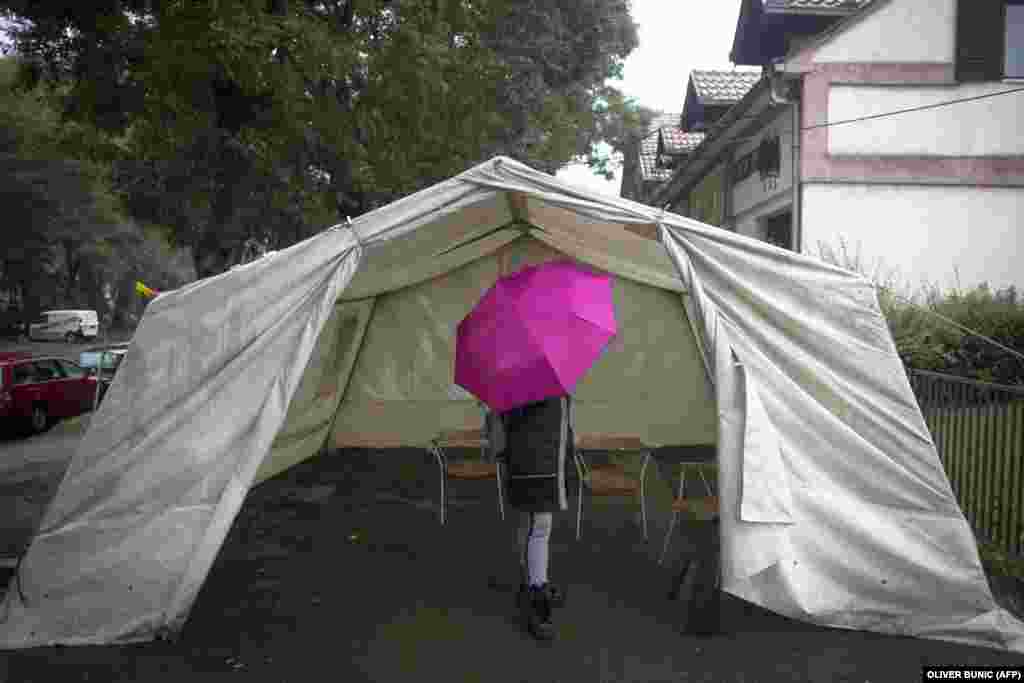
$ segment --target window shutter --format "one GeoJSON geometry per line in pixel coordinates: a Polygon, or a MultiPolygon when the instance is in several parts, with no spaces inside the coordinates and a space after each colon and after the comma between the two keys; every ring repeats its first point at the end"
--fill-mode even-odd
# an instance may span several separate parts
{"type": "Polygon", "coordinates": [[[963,82],[1000,80],[1003,76],[1004,25],[1005,19],[1005,0],[958,0],[957,8],[956,55],[956,80],[963,82]]]}

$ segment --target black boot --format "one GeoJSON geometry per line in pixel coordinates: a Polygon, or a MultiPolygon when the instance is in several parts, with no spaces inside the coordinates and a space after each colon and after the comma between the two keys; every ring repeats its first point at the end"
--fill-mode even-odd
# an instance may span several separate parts
{"type": "Polygon", "coordinates": [[[564,588],[552,583],[547,583],[545,587],[548,593],[548,599],[552,608],[560,608],[565,606],[567,599],[567,587],[564,588]]]}
{"type": "Polygon", "coordinates": [[[541,587],[530,587],[520,591],[519,600],[526,628],[538,640],[548,641],[554,638],[555,632],[551,617],[552,608],[549,598],[549,591],[546,586],[541,587]]]}
{"type": "MultiPolygon", "coordinates": [[[[549,603],[552,608],[561,608],[565,606],[567,601],[567,588],[563,588],[553,583],[546,583],[543,588],[546,590],[549,603]]],[[[521,583],[516,599],[517,606],[521,606],[523,598],[527,593],[528,589],[527,583],[521,583]]]]}

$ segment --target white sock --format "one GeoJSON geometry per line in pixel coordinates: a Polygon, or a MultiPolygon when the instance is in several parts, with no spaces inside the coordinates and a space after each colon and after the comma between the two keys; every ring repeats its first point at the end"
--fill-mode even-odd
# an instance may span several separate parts
{"type": "Polygon", "coordinates": [[[553,513],[548,513],[523,513],[520,529],[520,553],[521,563],[526,566],[529,586],[542,586],[548,582],[549,541],[553,524],[553,513]]]}

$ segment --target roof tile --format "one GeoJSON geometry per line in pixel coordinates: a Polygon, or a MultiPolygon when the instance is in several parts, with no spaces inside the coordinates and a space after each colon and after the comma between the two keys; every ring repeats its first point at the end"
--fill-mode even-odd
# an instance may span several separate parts
{"type": "Polygon", "coordinates": [[[669,179],[672,173],[671,169],[657,167],[657,156],[659,133],[656,129],[641,140],[640,161],[642,179],[645,181],[664,181],[669,179]]]}
{"type": "Polygon", "coordinates": [[[703,139],[703,133],[691,133],[683,131],[679,126],[681,115],[676,112],[656,115],[647,128],[648,132],[641,142],[640,155],[641,174],[644,181],[662,182],[669,179],[673,173],[672,169],[657,166],[659,143],[660,138],[667,154],[683,154],[692,151],[703,139]]]}
{"type": "Polygon", "coordinates": [[[677,126],[665,126],[660,129],[661,143],[665,153],[670,154],[686,154],[692,152],[700,143],[704,138],[704,132],[687,132],[677,126]]]}
{"type": "Polygon", "coordinates": [[[647,134],[655,133],[662,128],[668,126],[678,126],[681,118],[681,114],[677,112],[675,113],[665,113],[656,115],[648,126],[646,135],[647,134]]]}
{"type": "Polygon", "coordinates": [[[692,70],[690,76],[698,98],[705,104],[734,104],[740,101],[743,97],[761,78],[761,71],[692,70]]]}
{"type": "Polygon", "coordinates": [[[640,168],[643,181],[663,181],[671,178],[671,169],[657,168],[657,153],[660,128],[678,125],[681,115],[677,113],[664,113],[654,117],[648,126],[646,136],[641,140],[640,151],[640,168]]]}

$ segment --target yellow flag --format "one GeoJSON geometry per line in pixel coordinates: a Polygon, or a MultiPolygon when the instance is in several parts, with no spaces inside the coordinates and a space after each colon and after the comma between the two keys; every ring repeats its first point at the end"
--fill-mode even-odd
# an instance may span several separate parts
{"type": "Polygon", "coordinates": [[[160,292],[156,290],[150,288],[146,286],[140,281],[136,281],[135,286],[136,292],[140,294],[149,298],[153,298],[157,296],[160,292]]]}

